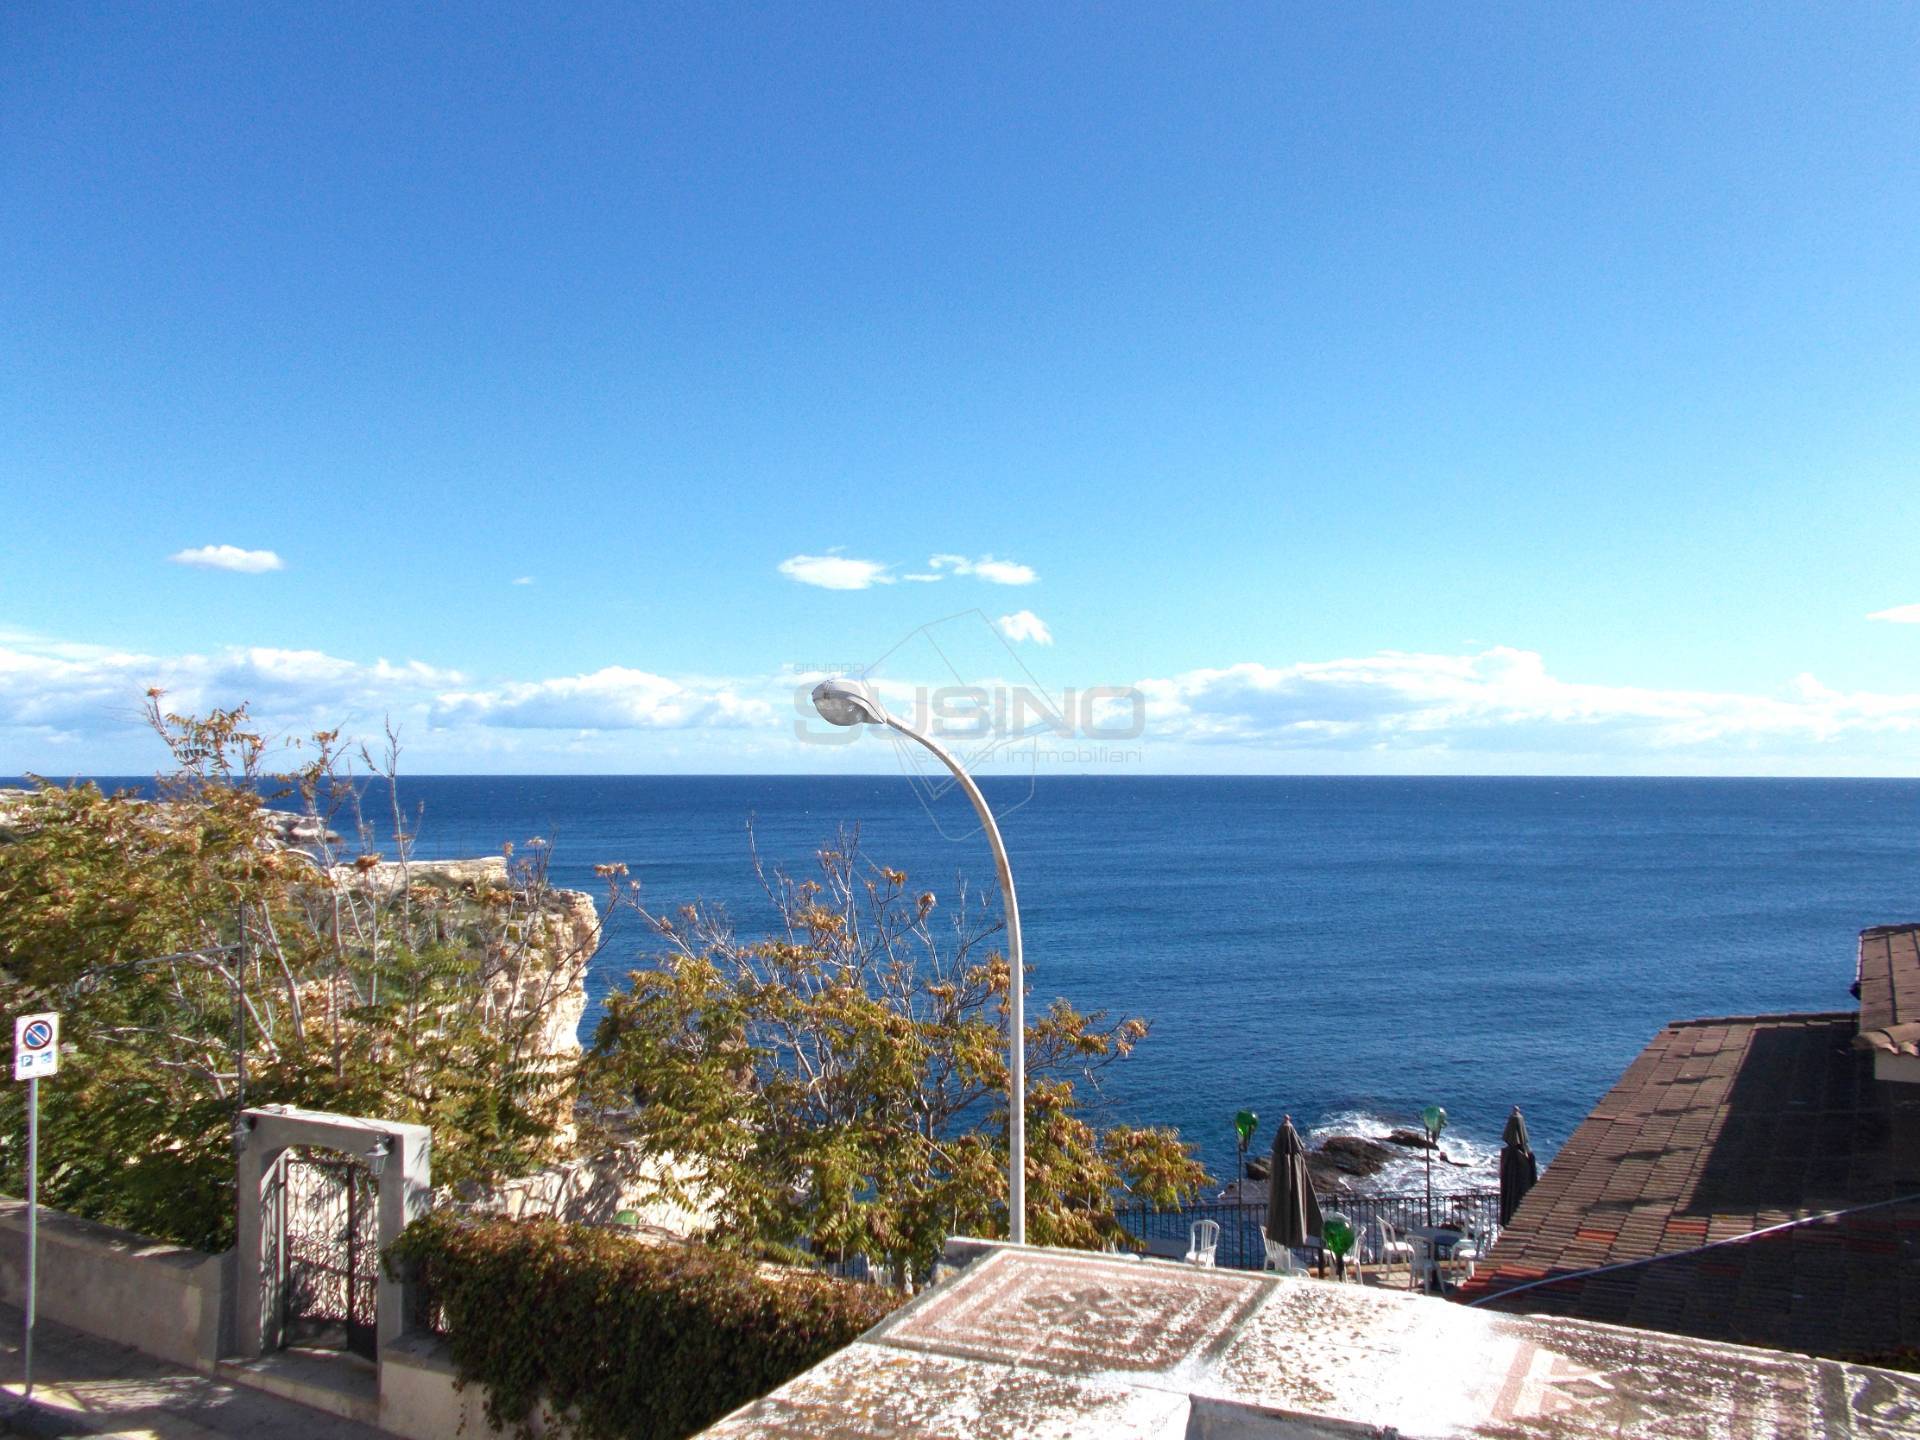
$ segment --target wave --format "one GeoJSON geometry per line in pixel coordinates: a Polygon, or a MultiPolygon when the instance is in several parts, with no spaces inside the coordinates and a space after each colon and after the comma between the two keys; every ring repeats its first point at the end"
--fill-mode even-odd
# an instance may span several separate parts
{"type": "MultiPolygon", "coordinates": [[[[1499,1139],[1489,1141],[1449,1126],[1442,1134],[1432,1168],[1432,1182],[1435,1193],[1452,1193],[1498,1187],[1499,1139]]],[[[1326,1114],[1302,1135],[1310,1150],[1334,1135],[1350,1135],[1384,1143],[1393,1130],[1421,1130],[1421,1123],[1416,1116],[1395,1116],[1351,1107],[1326,1114]]],[[[1389,1145],[1395,1156],[1377,1173],[1351,1181],[1352,1189],[1365,1193],[1406,1193],[1423,1191],[1428,1177],[1425,1151],[1389,1145]]]]}

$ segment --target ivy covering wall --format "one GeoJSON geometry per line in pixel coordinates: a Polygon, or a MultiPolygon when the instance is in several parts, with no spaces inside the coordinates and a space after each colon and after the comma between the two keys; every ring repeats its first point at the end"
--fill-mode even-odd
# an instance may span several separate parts
{"type": "Polygon", "coordinates": [[[803,1272],[776,1271],[727,1251],[692,1245],[646,1243],[608,1230],[549,1221],[468,1220],[437,1213],[415,1222],[389,1250],[389,1264],[417,1266],[443,1322],[460,1383],[484,1385],[486,1414],[493,1425],[528,1435],[536,1407],[545,1407],[577,1440],[680,1440],[834,1353],[885,1316],[903,1298],[891,1291],[803,1272]]]}

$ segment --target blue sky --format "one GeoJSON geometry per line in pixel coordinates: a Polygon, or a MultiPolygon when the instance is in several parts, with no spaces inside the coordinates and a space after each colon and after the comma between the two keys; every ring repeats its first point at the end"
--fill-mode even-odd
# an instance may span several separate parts
{"type": "Polygon", "coordinates": [[[398,720],[417,771],[886,769],[888,760],[795,739],[792,690],[818,666],[855,664],[906,690],[943,679],[927,639],[971,681],[1138,688],[1146,729],[1115,764],[1172,771],[1920,773],[1920,622],[1920,573],[1905,553],[1920,516],[1920,13],[1909,7],[1365,7],[973,6],[175,7],[13,7],[0,24],[0,452],[7,536],[0,576],[0,772],[151,769],[156,755],[130,719],[148,683],[193,706],[249,699],[276,729],[398,720]]]}

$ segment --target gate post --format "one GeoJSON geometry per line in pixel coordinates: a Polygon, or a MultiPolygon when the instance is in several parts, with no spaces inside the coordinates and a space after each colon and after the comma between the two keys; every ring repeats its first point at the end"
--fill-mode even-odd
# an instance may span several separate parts
{"type": "Polygon", "coordinates": [[[250,1139],[236,1157],[237,1217],[234,1343],[240,1357],[255,1359],[267,1350],[279,1347],[282,1318],[280,1301],[283,1278],[278,1272],[284,1263],[284,1198],[280,1192],[285,1144],[271,1144],[262,1137],[250,1139]],[[275,1275],[267,1276],[268,1257],[274,1262],[275,1275]]]}
{"type": "MultiPolygon", "coordinates": [[[[429,1128],[417,1125],[397,1124],[386,1127],[391,1151],[378,1184],[378,1213],[381,1251],[413,1220],[425,1215],[431,1208],[432,1193],[429,1128]]],[[[377,1339],[381,1349],[405,1335],[413,1305],[414,1278],[404,1272],[399,1279],[391,1278],[382,1258],[378,1263],[377,1306],[377,1339]]]]}

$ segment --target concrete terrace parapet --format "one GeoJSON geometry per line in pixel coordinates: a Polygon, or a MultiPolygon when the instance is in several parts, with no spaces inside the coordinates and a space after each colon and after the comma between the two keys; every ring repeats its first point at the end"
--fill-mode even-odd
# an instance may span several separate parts
{"type": "Polygon", "coordinates": [[[717,1440],[809,1440],[813,1437],[1065,1440],[1124,1437],[1158,1440],[1305,1440],[1309,1437],[1485,1437],[1489,1440],[1652,1440],[1656,1437],[1909,1437],[1920,1432],[1920,1376],[1583,1322],[1482,1312],[1437,1299],[1358,1286],[1196,1268],[1179,1264],[961,1240],[949,1244],[949,1262],[964,1267],[841,1352],[703,1433],[717,1440]]]}
{"type": "MultiPolygon", "coordinates": [[[[38,1221],[40,1256],[38,1311],[45,1318],[203,1372],[212,1372],[231,1341],[229,1304],[233,1254],[210,1255],[41,1206],[38,1221]]],[[[15,1306],[25,1303],[26,1202],[0,1196],[0,1298],[15,1306]]]]}
{"type": "MultiPolygon", "coordinates": [[[[448,1440],[452,1437],[485,1437],[500,1434],[485,1418],[486,1387],[478,1384],[461,1386],[447,1344],[433,1335],[411,1334],[381,1350],[377,1425],[382,1429],[405,1440],[448,1440]]],[[[536,1440],[543,1440],[549,1429],[543,1407],[536,1407],[528,1426],[536,1440]]]]}

